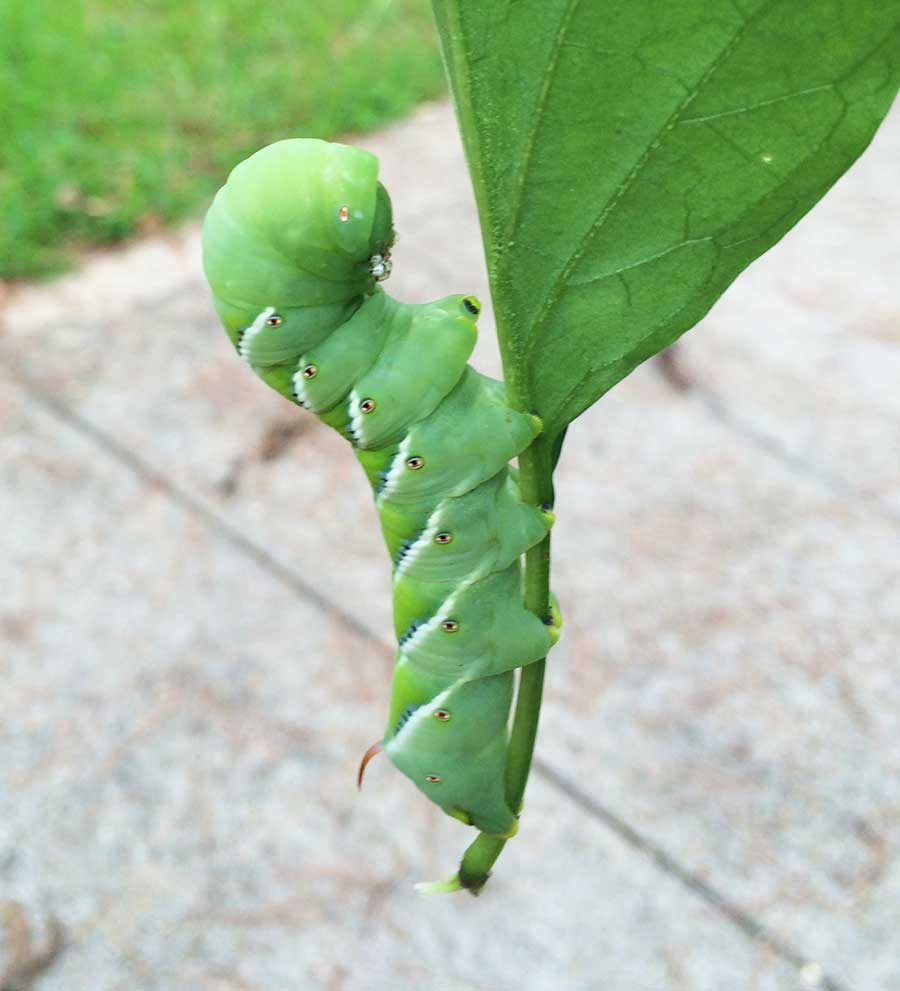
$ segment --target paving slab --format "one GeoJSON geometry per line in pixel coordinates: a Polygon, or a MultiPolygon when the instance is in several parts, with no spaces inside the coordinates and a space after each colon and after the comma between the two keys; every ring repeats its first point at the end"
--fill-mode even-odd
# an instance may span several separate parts
{"type": "Polygon", "coordinates": [[[0,509],[7,523],[2,536],[6,636],[0,708],[0,896],[63,925],[63,951],[34,987],[43,991],[95,987],[110,991],[186,991],[313,988],[333,991],[511,991],[525,980],[534,991],[604,987],[623,991],[748,988],[773,991],[796,989],[797,972],[762,943],[749,940],[710,906],[546,782],[537,781],[529,799],[537,828],[514,845],[486,895],[422,898],[412,890],[413,881],[443,875],[469,832],[428,805],[387,765],[374,765],[362,796],[355,793],[354,762],[379,725],[390,656],[298,596],[213,529],[3,378],[0,509]]]}
{"type": "Polygon", "coordinates": [[[571,439],[600,469],[586,485],[573,462],[562,466],[560,492],[573,496],[582,526],[575,532],[561,524],[555,546],[559,560],[590,562],[578,573],[563,563],[555,583],[567,610],[568,636],[553,661],[541,745],[543,757],[702,877],[713,880],[745,909],[838,975],[851,987],[888,989],[900,985],[896,845],[900,791],[900,705],[896,661],[900,619],[897,524],[796,474],[702,413],[702,400],[660,396],[658,381],[647,377],[610,401],[596,433],[582,427],[571,439]]]}
{"type": "MultiPolygon", "coordinates": [[[[900,984],[898,825],[900,821],[897,651],[900,616],[897,496],[900,432],[896,393],[900,303],[888,261],[897,257],[899,195],[889,177],[900,146],[900,118],[895,113],[864,158],[805,222],[751,269],[679,347],[673,363],[644,366],[573,427],[560,470],[555,575],[568,626],[551,665],[539,750],[544,771],[530,789],[526,821],[492,885],[513,883],[529,851],[575,843],[567,872],[535,876],[544,895],[593,884],[597,902],[631,905],[653,930],[678,923],[668,892],[707,884],[706,905],[724,897],[747,933],[761,925],[799,965],[787,979],[755,941],[727,932],[738,968],[720,985],[719,954],[707,945],[684,971],[645,971],[650,988],[826,986],[892,991],[900,984]],[[599,864],[573,836],[581,831],[602,849],[625,838],[648,872],[645,886],[599,864]],[[567,801],[564,824],[552,810],[567,801]]],[[[155,642],[156,598],[134,588],[135,576],[168,575],[173,628],[217,655],[226,617],[228,645],[264,679],[273,661],[265,644],[301,642],[308,625],[336,624],[346,637],[372,634],[344,651],[367,664],[354,753],[379,731],[389,665],[389,579],[368,491],[342,440],[262,387],[239,363],[215,322],[200,273],[198,231],[190,229],[94,260],[54,286],[15,292],[1,315],[17,381],[60,422],[68,417],[84,435],[85,468],[101,456],[140,472],[154,519],[142,551],[105,560],[75,555],[68,581],[121,583],[105,611],[86,603],[81,620],[114,625],[130,615],[134,641],[155,642]],[[183,590],[185,534],[177,534],[172,565],[160,544],[168,513],[185,515],[198,534],[217,533],[224,549],[216,578],[195,576],[201,596],[183,590]],[[206,589],[239,580],[264,624],[254,631],[206,589]]],[[[401,231],[390,291],[409,300],[471,290],[488,300],[476,217],[449,108],[437,105],[365,143],[380,155],[401,231]]],[[[597,986],[576,961],[601,961],[605,987],[640,988],[614,948],[619,921],[613,912],[605,937],[590,935],[580,957],[569,943],[554,958],[568,978],[597,986]]],[[[111,521],[101,485],[80,504],[99,546],[136,514],[111,521]]],[[[379,775],[377,801],[365,806],[375,838],[385,802],[400,819],[413,815],[411,797],[379,775]]],[[[46,743],[48,719],[36,709],[32,734],[18,750],[19,780],[46,743]]],[[[53,571],[63,550],[34,522],[28,547],[47,547],[38,575],[53,571]]],[[[342,692],[359,691],[339,657],[324,650],[304,677],[343,669],[342,692]]],[[[478,366],[497,373],[489,309],[481,320],[478,366]]],[[[152,755],[135,774],[139,783],[171,743],[170,729],[149,729],[152,755]]],[[[342,754],[343,716],[338,709],[314,739],[342,754]]],[[[189,980],[219,980],[201,952],[189,980]]],[[[319,986],[354,987],[351,976],[316,975],[319,986]]],[[[264,936],[290,958],[288,928],[264,936]]],[[[393,923],[410,911],[405,891],[393,903],[393,923]]],[[[109,683],[110,712],[131,682],[109,683]]],[[[303,794],[322,794],[321,777],[302,778],[303,794]]],[[[134,881],[134,895],[159,883],[149,876],[134,881]]],[[[114,649],[96,646],[98,665],[114,649]]],[[[229,759],[242,763],[240,737],[229,759]]],[[[452,980],[482,980],[469,969],[452,980]]],[[[250,965],[251,980],[273,983],[250,965]]],[[[27,459],[45,457],[35,442],[27,459]]],[[[109,745],[114,725],[97,738],[109,745]]]]}

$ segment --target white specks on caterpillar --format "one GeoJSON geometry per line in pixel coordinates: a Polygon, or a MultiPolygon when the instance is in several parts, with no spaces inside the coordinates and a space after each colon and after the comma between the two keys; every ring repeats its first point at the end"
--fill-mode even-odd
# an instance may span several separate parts
{"type": "Polygon", "coordinates": [[[275,313],[275,307],[269,306],[257,316],[250,326],[240,333],[238,345],[238,353],[246,361],[250,362],[250,351],[253,339],[266,327],[268,321],[275,313]]]}
{"type": "Polygon", "coordinates": [[[348,205],[342,205],[339,210],[338,213],[339,220],[342,222],[347,222],[350,218],[350,209],[348,205]]]}
{"type": "Polygon", "coordinates": [[[369,260],[370,272],[378,282],[385,281],[390,275],[392,271],[392,262],[389,255],[383,256],[380,254],[373,254],[369,260]]]}

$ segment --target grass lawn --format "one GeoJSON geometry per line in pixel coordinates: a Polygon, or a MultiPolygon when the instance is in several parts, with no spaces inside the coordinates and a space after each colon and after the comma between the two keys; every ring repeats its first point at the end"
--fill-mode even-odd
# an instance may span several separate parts
{"type": "Polygon", "coordinates": [[[295,0],[277,3],[255,0],[0,0],[0,205],[0,278],[34,278],[60,271],[76,246],[112,241],[169,223],[201,208],[235,163],[263,144],[286,136],[334,136],[372,128],[402,115],[423,99],[442,92],[443,79],[428,0],[295,0]]]}

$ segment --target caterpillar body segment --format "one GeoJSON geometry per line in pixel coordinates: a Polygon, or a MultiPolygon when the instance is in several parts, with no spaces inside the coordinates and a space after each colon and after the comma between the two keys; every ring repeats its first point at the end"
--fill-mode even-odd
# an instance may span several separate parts
{"type": "Polygon", "coordinates": [[[348,320],[340,325],[323,340],[304,352],[292,366],[292,393],[286,394],[313,412],[320,415],[338,407],[348,396],[354,384],[374,364],[384,345],[399,309],[385,293],[377,291],[366,297],[348,320]],[[310,375],[309,369],[315,369],[315,375],[310,375]]]}
{"type": "MultiPolygon", "coordinates": [[[[484,832],[506,837],[515,834],[518,818],[507,805],[504,793],[508,718],[514,691],[514,674],[510,671],[501,675],[455,682],[415,710],[399,732],[385,735],[385,754],[429,798],[438,804],[449,814],[468,822],[484,832]],[[445,713],[449,719],[438,718],[445,713]]],[[[394,691],[399,687],[395,676],[394,691]]]]}
{"type": "Polygon", "coordinates": [[[394,623],[398,646],[388,722],[381,745],[391,761],[445,812],[492,835],[512,836],[518,823],[504,796],[504,776],[515,669],[544,657],[557,636],[556,618],[546,623],[523,607],[521,557],[546,536],[553,514],[523,502],[515,471],[508,465],[541,431],[540,419],[511,408],[503,385],[469,367],[480,304],[472,296],[452,296],[424,305],[393,300],[378,285],[390,272],[393,232],[389,196],[378,181],[378,160],[364,151],[314,140],[293,139],[268,146],[239,165],[216,197],[204,223],[204,266],[218,313],[238,353],[268,385],[342,434],[352,445],[370,483],[393,570],[394,623]]]}
{"type": "Polygon", "coordinates": [[[433,584],[457,583],[480,568],[491,571],[504,569],[521,556],[523,547],[528,548],[543,539],[550,521],[546,513],[522,502],[515,473],[511,469],[495,475],[466,494],[441,501],[428,519],[426,527],[412,543],[403,548],[395,562],[394,587],[404,583],[433,584]]]}

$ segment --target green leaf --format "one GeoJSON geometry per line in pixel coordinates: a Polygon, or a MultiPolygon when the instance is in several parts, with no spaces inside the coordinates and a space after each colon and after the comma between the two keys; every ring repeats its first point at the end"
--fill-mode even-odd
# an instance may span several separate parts
{"type": "Polygon", "coordinates": [[[552,436],[636,367],[696,323],[743,268],[769,248],[807,212],[866,147],[896,92],[900,70],[900,0],[631,0],[434,0],[435,12],[479,207],[507,382],[516,404],[541,413],[552,436]]]}

